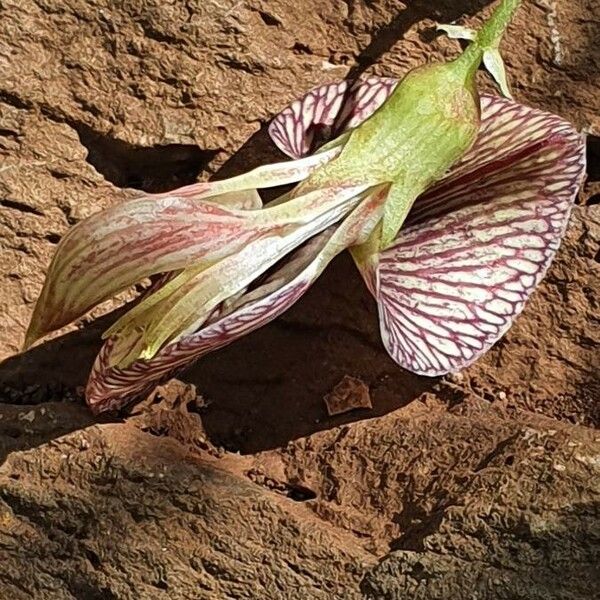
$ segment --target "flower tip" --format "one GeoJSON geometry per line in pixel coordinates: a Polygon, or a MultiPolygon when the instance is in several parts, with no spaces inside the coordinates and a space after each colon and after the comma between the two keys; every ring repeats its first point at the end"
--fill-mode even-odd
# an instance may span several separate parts
{"type": "Polygon", "coordinates": [[[68,323],[59,323],[56,326],[56,312],[51,305],[48,300],[47,290],[45,285],[37,300],[25,335],[25,339],[22,346],[22,351],[26,351],[43,337],[68,323]]]}
{"type": "MultiPolygon", "coordinates": [[[[96,397],[91,395],[86,388],[85,397],[86,403],[88,408],[92,414],[96,417],[98,417],[104,413],[111,411],[113,412],[117,412],[117,408],[110,403],[106,403],[96,397]]],[[[127,403],[123,403],[124,406],[127,403]]]]}
{"type": "Polygon", "coordinates": [[[396,233],[391,230],[387,230],[384,228],[381,235],[379,243],[379,252],[383,252],[392,246],[396,238],[396,233]]]}
{"type": "Polygon", "coordinates": [[[43,337],[44,333],[41,329],[39,325],[38,319],[36,317],[36,312],[34,312],[28,328],[26,332],[24,341],[22,345],[21,351],[26,351],[30,349],[37,341],[43,337]]]}

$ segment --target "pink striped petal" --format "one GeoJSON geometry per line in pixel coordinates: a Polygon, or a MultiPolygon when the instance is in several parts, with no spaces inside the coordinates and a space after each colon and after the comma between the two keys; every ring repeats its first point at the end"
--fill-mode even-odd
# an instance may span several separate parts
{"type": "Polygon", "coordinates": [[[358,81],[353,85],[340,113],[336,121],[335,131],[340,132],[347,129],[355,128],[373,114],[385,101],[397,85],[399,80],[391,78],[372,76],[364,81],[358,81]]]}
{"type": "Polygon", "coordinates": [[[360,203],[366,186],[350,187],[339,186],[317,190],[291,200],[286,204],[266,209],[257,214],[269,228],[266,232],[218,260],[204,260],[190,266],[164,287],[147,296],[113,325],[105,335],[114,335],[123,341],[122,348],[125,352],[116,351],[118,366],[126,366],[138,357],[152,358],[162,346],[198,329],[219,305],[243,291],[256,279],[284,257],[315,235],[326,229],[344,217],[360,203]],[[132,335],[138,337],[140,344],[133,353],[130,345],[132,335]]]}
{"type": "Polygon", "coordinates": [[[74,227],[61,241],[51,264],[27,334],[26,345],[80,317],[93,307],[146,277],[167,271],[182,269],[200,259],[217,260],[269,233],[277,223],[268,221],[273,212],[252,210],[260,206],[256,188],[288,184],[303,180],[317,167],[334,157],[338,151],[333,149],[316,156],[260,167],[243,175],[221,181],[195,184],[164,194],[146,195],[120,203],[94,215],[74,227]]]}
{"type": "Polygon", "coordinates": [[[297,159],[311,152],[316,133],[326,134],[322,137],[331,138],[347,129],[355,127],[371,115],[385,100],[397,84],[397,80],[389,78],[371,77],[366,80],[352,85],[345,81],[320,86],[310,91],[301,98],[295,101],[275,117],[269,127],[269,134],[279,149],[290,157],[297,159]]]}
{"type": "MultiPolygon", "coordinates": [[[[161,381],[170,377],[203,355],[222,347],[275,319],[301,297],[333,258],[350,245],[364,241],[381,217],[383,203],[387,189],[382,189],[369,194],[340,225],[333,226],[314,237],[292,254],[284,263],[277,266],[259,286],[223,304],[205,323],[198,331],[166,346],[151,360],[138,360],[125,369],[111,367],[115,338],[109,338],[98,355],[87,385],[86,396],[90,408],[96,413],[117,409],[133,399],[150,390],[161,381]]],[[[130,344],[135,345],[138,340],[132,339],[130,344]]]]}
{"type": "Polygon", "coordinates": [[[489,97],[482,98],[482,128],[476,144],[450,174],[416,202],[407,227],[401,231],[396,244],[381,255],[376,273],[364,273],[365,279],[376,289],[382,338],[389,353],[398,364],[415,373],[433,376],[461,370],[482,355],[506,332],[545,273],[559,245],[567,223],[571,207],[584,173],[584,141],[570,124],[556,116],[520,105],[508,100],[489,97]]]}
{"type": "Polygon", "coordinates": [[[166,271],[180,269],[201,258],[216,260],[266,233],[270,228],[266,223],[261,227],[250,227],[244,212],[230,209],[211,203],[170,196],[162,198],[143,197],[117,205],[84,221],[70,231],[60,244],[52,262],[29,329],[29,342],[78,318],[94,306],[148,276],[166,271]]]}

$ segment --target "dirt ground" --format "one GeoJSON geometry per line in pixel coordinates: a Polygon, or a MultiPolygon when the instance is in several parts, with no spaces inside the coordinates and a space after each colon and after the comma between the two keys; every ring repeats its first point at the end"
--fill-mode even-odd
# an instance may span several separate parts
{"type": "Polygon", "coordinates": [[[600,290],[600,96],[599,3],[594,0],[526,1],[508,35],[504,53],[517,100],[561,114],[588,134],[588,176],[557,259],[510,332],[481,360],[457,376],[429,379],[403,372],[386,355],[379,338],[375,306],[347,255],[338,257],[304,299],[271,325],[200,361],[183,376],[119,415],[95,420],[84,406],[80,393],[104,330],[121,304],[114,303],[44,344],[18,355],[31,310],[56,244],[73,223],[136,190],[163,191],[203,178],[228,176],[281,157],[265,135],[269,119],[290,100],[316,84],[371,73],[399,77],[417,63],[456,54],[458,44],[435,34],[434,21],[476,23],[490,8],[485,0],[331,0],[133,0],[0,0],[0,360],[0,532],[0,599],[88,600],[199,599],[587,599],[600,597],[600,290]],[[324,398],[348,375],[367,384],[372,407],[328,417],[324,398]]]}

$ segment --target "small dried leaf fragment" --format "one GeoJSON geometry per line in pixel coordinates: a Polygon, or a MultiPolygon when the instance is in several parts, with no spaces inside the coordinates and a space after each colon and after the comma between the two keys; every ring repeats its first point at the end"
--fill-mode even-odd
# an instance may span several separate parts
{"type": "Polygon", "coordinates": [[[334,388],[332,392],[324,397],[327,410],[329,416],[341,414],[360,408],[373,409],[368,386],[361,380],[357,378],[345,375],[341,380],[334,388]]]}

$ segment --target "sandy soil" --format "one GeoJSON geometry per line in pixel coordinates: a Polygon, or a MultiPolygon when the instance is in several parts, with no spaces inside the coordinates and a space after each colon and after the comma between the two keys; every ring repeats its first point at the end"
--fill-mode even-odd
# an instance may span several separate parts
{"type": "Polygon", "coordinates": [[[17,353],[52,251],[66,230],[85,216],[138,190],[162,191],[206,177],[224,177],[281,157],[267,139],[265,127],[277,109],[315,84],[370,73],[397,77],[428,58],[453,56],[457,43],[435,35],[433,21],[475,23],[490,8],[485,0],[394,1],[186,0],[114,3],[107,0],[3,0],[0,4],[0,354],[0,491],[0,598],[22,599],[419,598],[587,599],[600,596],[600,487],[600,334],[598,278],[600,271],[600,54],[597,43],[600,6],[593,0],[526,2],[510,31],[505,54],[516,97],[523,102],[559,113],[588,133],[588,177],[556,261],[511,331],[487,356],[458,376],[429,379],[403,372],[387,356],[379,339],[375,307],[347,255],[338,258],[303,300],[276,322],[198,363],[183,376],[124,413],[98,422],[84,407],[80,393],[104,330],[121,304],[114,302],[60,335],[22,355],[17,353]],[[366,383],[373,407],[329,417],[324,399],[347,376],[366,383]]]}

